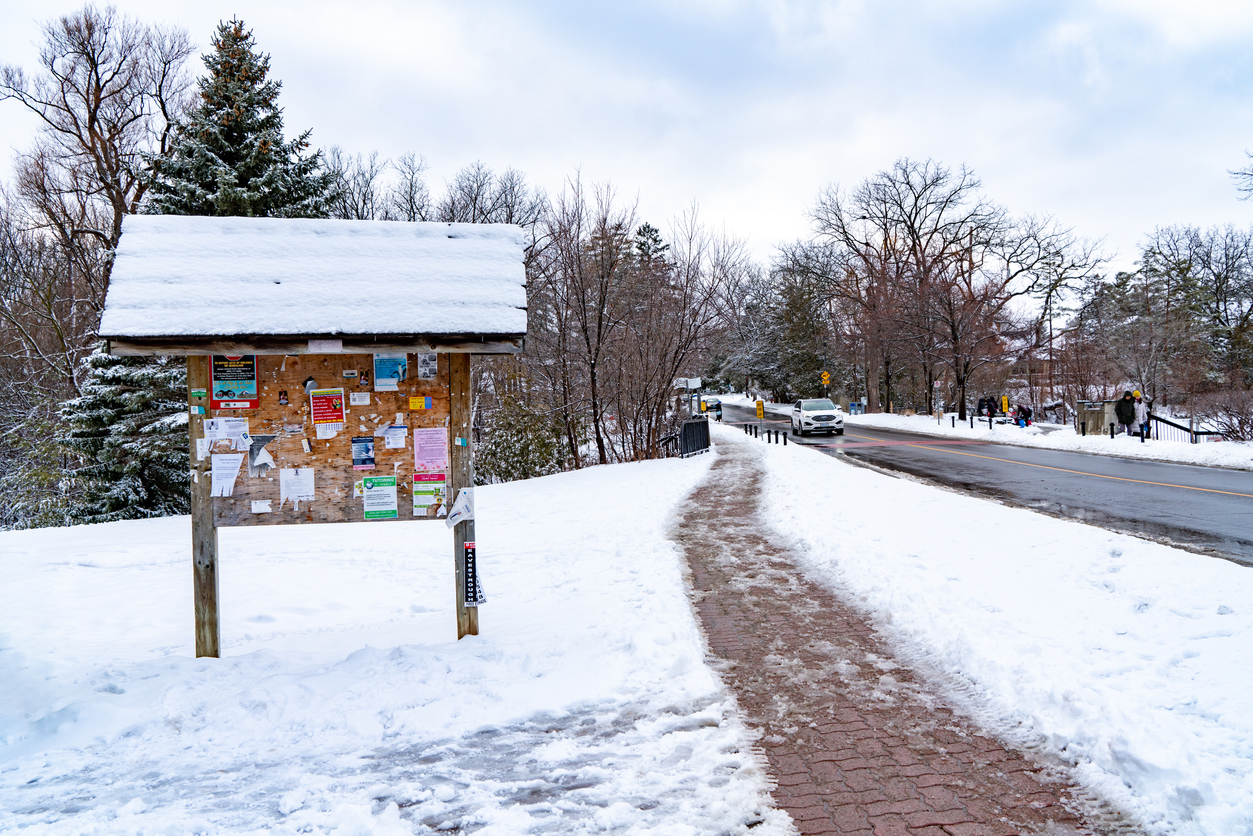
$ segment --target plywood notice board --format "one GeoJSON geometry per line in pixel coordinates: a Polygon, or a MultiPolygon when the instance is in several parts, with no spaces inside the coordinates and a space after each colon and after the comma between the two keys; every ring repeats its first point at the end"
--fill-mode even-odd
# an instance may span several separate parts
{"type": "MultiPolygon", "coordinates": [[[[396,520],[440,519],[446,514],[443,504],[433,505],[415,515],[413,494],[415,472],[422,484],[439,483],[440,473],[447,479],[449,399],[449,355],[406,355],[407,372],[394,391],[380,391],[375,376],[375,356],[368,354],[309,354],[281,356],[256,355],[257,409],[210,409],[209,418],[247,418],[252,447],[246,452],[230,495],[213,497],[213,524],[225,526],[367,521],[367,497],[357,494],[366,478],[396,477],[396,520]],[[305,390],[310,377],[315,391],[343,389],[344,426],[332,437],[319,439],[314,423],[313,399],[305,390]],[[415,467],[415,430],[442,430],[445,466],[440,471],[428,463],[415,467]],[[314,499],[297,502],[281,497],[282,469],[313,469],[314,499]],[[403,447],[388,447],[381,432],[389,425],[405,427],[403,447]],[[364,447],[359,443],[355,461],[353,439],[373,439],[373,461],[362,454],[364,447]],[[273,460],[273,466],[250,467],[251,460],[266,461],[261,449],[273,460]],[[434,358],[434,379],[420,379],[420,367],[430,374],[434,358]]],[[[204,452],[209,455],[231,451],[230,441],[213,441],[204,452]]]]}

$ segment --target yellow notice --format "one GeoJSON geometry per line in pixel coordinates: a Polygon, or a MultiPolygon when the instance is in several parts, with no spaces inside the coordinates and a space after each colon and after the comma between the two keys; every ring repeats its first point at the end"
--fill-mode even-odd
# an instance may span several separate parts
{"type": "Polygon", "coordinates": [[[432,409],[432,399],[428,396],[410,396],[409,401],[409,408],[411,411],[432,409]]]}

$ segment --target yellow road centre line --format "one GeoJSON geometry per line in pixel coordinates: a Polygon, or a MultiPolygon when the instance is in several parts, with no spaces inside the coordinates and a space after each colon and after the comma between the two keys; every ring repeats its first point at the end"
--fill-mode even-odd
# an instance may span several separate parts
{"type": "MultiPolygon", "coordinates": [[[[1206,492],[1249,498],[1253,498],[1253,494],[1248,494],[1212,489],[1135,479],[1080,471],[1057,467],[1011,460],[990,456],[971,453],[946,447],[929,446],[925,443],[899,445],[957,454],[1020,465],[1112,480],[1206,492]]],[[[860,438],[872,441],[880,440],[870,437],[850,434],[851,437],[860,438]]]]}

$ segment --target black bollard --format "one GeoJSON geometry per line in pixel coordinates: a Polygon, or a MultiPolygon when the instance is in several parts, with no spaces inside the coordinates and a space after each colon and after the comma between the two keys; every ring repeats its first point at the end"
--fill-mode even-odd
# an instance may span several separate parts
{"type": "Polygon", "coordinates": [[[1115,424],[1111,422],[1110,427],[1110,437],[1112,441],[1115,437],[1115,424]]]}
{"type": "Polygon", "coordinates": [[[782,436],[783,440],[783,445],[787,447],[788,441],[788,435],[785,431],[782,436]]]}
{"type": "Polygon", "coordinates": [[[989,430],[993,429],[993,415],[991,411],[989,413],[989,430]]]}
{"type": "Polygon", "coordinates": [[[1144,443],[1145,439],[1145,434],[1144,429],[1142,426],[1139,431],[1141,444],[1142,443],[1144,443]]]}
{"type": "Polygon", "coordinates": [[[1086,438],[1086,421],[1080,421],[1081,435],[1086,438]]]}
{"type": "Polygon", "coordinates": [[[955,416],[951,416],[951,428],[955,428],[955,416]]]}
{"type": "Polygon", "coordinates": [[[970,417],[970,425],[971,429],[973,429],[974,419],[973,413],[970,417]]]}

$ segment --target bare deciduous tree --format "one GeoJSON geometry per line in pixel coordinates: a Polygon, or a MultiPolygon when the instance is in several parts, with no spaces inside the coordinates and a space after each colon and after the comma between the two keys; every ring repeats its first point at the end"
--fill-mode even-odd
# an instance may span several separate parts
{"type": "Polygon", "coordinates": [[[100,236],[111,247],[116,245],[123,216],[137,211],[144,191],[145,155],[160,155],[166,150],[173,121],[186,102],[191,82],[183,67],[193,48],[184,30],[147,26],[119,15],[113,7],[99,8],[88,4],[80,11],[44,26],[45,42],[39,56],[40,72],[30,77],[20,68],[6,64],[0,71],[0,99],[15,99],[42,119],[41,139],[36,152],[22,161],[23,166],[35,160],[43,168],[75,172],[77,181],[92,184],[91,198],[103,200],[109,210],[107,227],[75,229],[100,236]]]}

